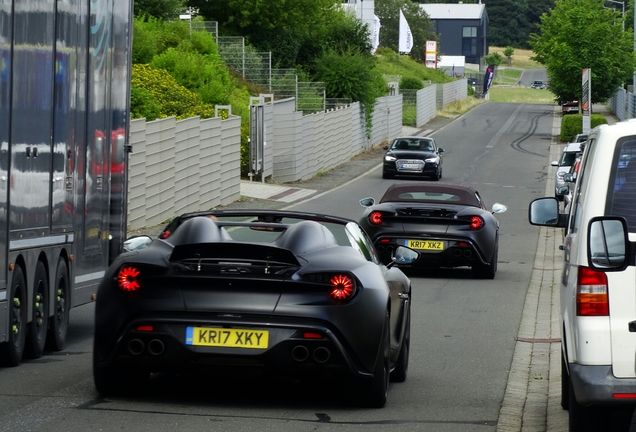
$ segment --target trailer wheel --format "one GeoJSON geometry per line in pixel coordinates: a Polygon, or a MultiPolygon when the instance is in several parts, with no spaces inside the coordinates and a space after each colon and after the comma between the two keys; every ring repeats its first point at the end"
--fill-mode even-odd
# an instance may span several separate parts
{"type": "Polygon", "coordinates": [[[69,321],[70,301],[70,297],[68,269],[65,259],[60,259],[57,266],[55,280],[55,291],[53,300],[54,306],[54,315],[50,318],[49,327],[46,344],[46,349],[52,351],[61,351],[64,346],[68,328],[69,321]]]}
{"type": "Polygon", "coordinates": [[[20,362],[23,356],[26,342],[27,324],[27,299],[25,279],[21,266],[16,266],[14,270],[11,285],[9,289],[9,306],[8,311],[9,319],[8,340],[4,343],[0,343],[0,364],[4,366],[17,366],[20,362]]]}
{"type": "Polygon", "coordinates": [[[31,320],[28,326],[28,331],[25,355],[29,358],[40,358],[43,353],[47,336],[48,324],[48,303],[49,291],[48,278],[43,261],[39,261],[36,268],[34,277],[31,320]]]}

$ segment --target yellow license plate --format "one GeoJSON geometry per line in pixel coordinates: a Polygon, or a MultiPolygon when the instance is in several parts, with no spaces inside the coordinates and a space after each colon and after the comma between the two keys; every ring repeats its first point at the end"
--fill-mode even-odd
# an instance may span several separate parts
{"type": "Polygon", "coordinates": [[[268,348],[269,336],[269,332],[262,330],[241,329],[219,328],[187,327],[186,334],[186,344],[196,346],[221,347],[258,349],[264,349],[268,348]]]}
{"type": "Polygon", "coordinates": [[[407,247],[414,249],[424,250],[428,250],[443,251],[445,248],[445,244],[443,241],[421,240],[407,240],[407,247]]]}

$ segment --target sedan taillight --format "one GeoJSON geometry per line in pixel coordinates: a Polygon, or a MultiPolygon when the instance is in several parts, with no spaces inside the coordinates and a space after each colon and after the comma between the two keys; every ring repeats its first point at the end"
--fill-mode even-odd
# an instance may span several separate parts
{"type": "Polygon", "coordinates": [[[137,268],[130,266],[123,266],[120,270],[117,276],[117,283],[119,287],[122,291],[129,292],[134,292],[140,289],[141,287],[139,283],[138,278],[141,272],[137,268]]]}
{"type": "Polygon", "coordinates": [[[334,300],[340,301],[347,300],[352,297],[355,293],[355,284],[353,280],[349,276],[345,275],[334,275],[330,280],[331,285],[332,283],[332,288],[329,294],[334,300]]]}
{"type": "Polygon", "coordinates": [[[382,222],[382,213],[381,213],[378,211],[373,211],[369,216],[369,220],[371,224],[376,225],[380,225],[382,222]]]}
{"type": "Polygon", "coordinates": [[[470,219],[470,228],[474,230],[480,229],[484,224],[484,220],[479,216],[472,216],[470,219]]]}
{"type": "Polygon", "coordinates": [[[609,302],[607,278],[606,273],[596,271],[586,267],[580,266],[578,269],[578,274],[576,300],[576,306],[577,316],[609,316],[609,302]]]}

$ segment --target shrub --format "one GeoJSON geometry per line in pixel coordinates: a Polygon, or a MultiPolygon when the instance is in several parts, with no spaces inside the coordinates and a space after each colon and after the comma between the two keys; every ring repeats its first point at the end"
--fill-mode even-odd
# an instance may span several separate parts
{"type": "Polygon", "coordinates": [[[204,103],[215,104],[228,104],[228,93],[231,88],[230,76],[226,67],[217,52],[205,55],[187,50],[188,43],[175,48],[170,48],[153,59],[152,65],[158,68],[167,70],[178,84],[198,94],[204,103]]]}
{"type": "Polygon", "coordinates": [[[418,78],[412,77],[407,76],[402,78],[399,84],[400,89],[411,89],[418,90],[424,88],[424,84],[422,80],[418,78]]]}
{"type": "MultiPolygon", "coordinates": [[[[565,142],[569,142],[578,134],[582,133],[582,114],[570,114],[563,116],[561,123],[561,132],[560,139],[565,142]]],[[[590,118],[590,126],[592,129],[597,126],[603,124],[607,124],[607,120],[603,114],[592,114],[590,118]]]]}
{"type": "MultiPolygon", "coordinates": [[[[152,95],[155,103],[161,107],[159,117],[163,118],[165,117],[174,116],[178,119],[182,119],[195,116],[200,116],[206,118],[214,116],[214,106],[203,103],[197,94],[177,84],[167,71],[155,68],[149,65],[133,65],[131,84],[144,89],[152,95]]],[[[153,108],[140,107],[137,112],[139,113],[146,112],[153,108]]]]}
{"type": "Polygon", "coordinates": [[[148,121],[153,121],[160,117],[161,113],[161,107],[157,102],[151,92],[150,92],[144,88],[132,84],[131,87],[131,119],[145,118],[148,121]]]}

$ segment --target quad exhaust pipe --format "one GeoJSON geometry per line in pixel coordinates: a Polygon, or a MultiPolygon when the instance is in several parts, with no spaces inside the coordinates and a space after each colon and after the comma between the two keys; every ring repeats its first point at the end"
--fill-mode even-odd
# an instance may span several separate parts
{"type": "Polygon", "coordinates": [[[133,339],[128,342],[127,349],[128,347],[128,352],[132,355],[137,356],[142,354],[145,348],[145,344],[142,340],[138,339],[133,339]]]}
{"type": "Polygon", "coordinates": [[[300,362],[306,361],[309,356],[309,351],[306,346],[300,345],[296,345],[292,350],[292,357],[295,361],[300,362]]]}
{"type": "Polygon", "coordinates": [[[318,363],[323,363],[327,362],[330,358],[331,354],[329,349],[325,347],[319,347],[314,350],[313,355],[314,360],[318,363]]]}
{"type": "Polygon", "coordinates": [[[165,344],[159,339],[152,339],[148,344],[148,351],[151,355],[156,356],[162,355],[165,350],[165,344]]]}
{"type": "MultiPolygon", "coordinates": [[[[309,359],[310,353],[309,349],[303,345],[297,345],[292,349],[291,354],[293,359],[297,362],[303,362],[309,359]]],[[[331,357],[331,352],[328,348],[324,347],[319,347],[313,350],[312,356],[313,360],[318,363],[322,364],[327,362],[331,357]]]]}

